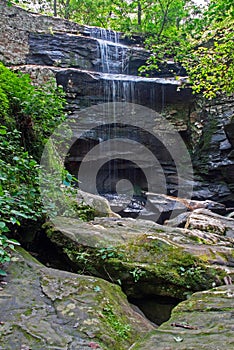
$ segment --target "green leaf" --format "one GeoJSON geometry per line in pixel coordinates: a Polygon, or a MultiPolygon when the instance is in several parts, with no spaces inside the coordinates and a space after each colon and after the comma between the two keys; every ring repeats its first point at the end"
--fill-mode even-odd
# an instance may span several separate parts
{"type": "Polygon", "coordinates": [[[14,217],[12,217],[11,216],[10,221],[12,224],[18,224],[16,225],[20,226],[20,222],[14,217]]]}
{"type": "Polygon", "coordinates": [[[5,276],[3,277],[7,276],[7,274],[4,270],[0,269],[0,276],[5,276]]]}
{"type": "Polygon", "coordinates": [[[25,219],[30,218],[30,216],[26,214],[15,210],[11,210],[11,214],[16,214],[14,215],[19,216],[25,218],[25,219]]]}
{"type": "Polygon", "coordinates": [[[6,135],[7,133],[7,131],[5,127],[1,126],[0,129],[0,135],[6,135]]]}
{"type": "Polygon", "coordinates": [[[6,227],[6,223],[1,221],[0,224],[0,229],[4,229],[6,227]]]}

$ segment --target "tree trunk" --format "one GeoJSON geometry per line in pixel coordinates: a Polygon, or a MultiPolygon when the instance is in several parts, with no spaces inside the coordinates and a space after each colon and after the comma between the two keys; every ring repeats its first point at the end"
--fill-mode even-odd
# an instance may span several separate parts
{"type": "Polygon", "coordinates": [[[57,16],[57,0],[54,0],[53,2],[53,6],[54,16],[57,16]]]}
{"type": "Polygon", "coordinates": [[[65,6],[65,12],[64,17],[65,19],[69,19],[70,17],[70,10],[69,6],[70,4],[70,0],[67,0],[65,6]]]}
{"type": "Polygon", "coordinates": [[[142,9],[140,0],[138,0],[138,9],[137,13],[138,17],[138,25],[141,26],[142,22],[142,9]]]}

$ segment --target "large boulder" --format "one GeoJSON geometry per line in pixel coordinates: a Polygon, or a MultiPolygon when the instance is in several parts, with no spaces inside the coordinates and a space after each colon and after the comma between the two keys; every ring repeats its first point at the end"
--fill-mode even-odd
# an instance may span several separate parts
{"type": "Polygon", "coordinates": [[[111,210],[108,200],[101,196],[85,192],[81,190],[78,190],[77,195],[77,199],[78,205],[82,205],[84,204],[90,206],[94,211],[93,213],[95,217],[101,216],[102,217],[116,217],[120,218],[120,216],[116,213],[111,210]]]}
{"type": "Polygon", "coordinates": [[[188,300],[181,303],[173,310],[171,318],[165,323],[153,332],[142,341],[138,342],[128,350],[195,350],[199,349],[203,350],[234,349],[233,323],[234,303],[234,285],[228,285],[206,291],[193,294],[188,300]]]}
{"type": "Polygon", "coordinates": [[[154,328],[151,323],[138,313],[133,310],[128,303],[126,297],[121,291],[119,286],[111,284],[103,280],[89,276],[83,276],[63,271],[47,268],[38,262],[22,249],[14,256],[14,260],[7,269],[8,275],[7,282],[1,283],[0,310],[0,326],[1,330],[0,343],[0,350],[27,349],[37,350],[67,349],[76,350],[101,349],[112,349],[119,350],[127,349],[135,340],[154,328]]]}
{"type": "Polygon", "coordinates": [[[70,218],[54,218],[54,224],[47,224],[46,231],[47,235],[60,254],[65,256],[75,268],[120,284],[128,296],[135,298],[152,295],[184,299],[187,294],[197,291],[207,289],[214,285],[224,284],[224,278],[228,275],[233,276],[234,271],[233,252],[233,239],[224,234],[220,235],[210,232],[206,234],[202,231],[162,226],[150,221],[129,219],[99,218],[87,223],[81,223],[77,220],[70,218]]]}

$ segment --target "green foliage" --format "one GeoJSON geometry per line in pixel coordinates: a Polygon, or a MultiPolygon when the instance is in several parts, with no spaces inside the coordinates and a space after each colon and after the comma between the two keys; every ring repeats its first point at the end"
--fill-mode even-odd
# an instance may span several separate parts
{"type": "Polygon", "coordinates": [[[107,260],[113,258],[117,258],[121,259],[123,256],[122,250],[120,250],[115,247],[110,246],[108,247],[101,248],[96,252],[96,256],[101,258],[103,260],[107,260]]]}
{"type": "Polygon", "coordinates": [[[36,159],[40,159],[41,153],[46,140],[57,126],[65,119],[64,109],[65,103],[64,93],[60,87],[56,88],[56,83],[52,80],[40,87],[32,85],[29,75],[20,73],[17,74],[13,72],[0,63],[0,100],[2,108],[0,114],[1,122],[11,130],[15,128],[21,132],[21,145],[31,153],[36,159]]]}
{"type": "Polygon", "coordinates": [[[149,37],[146,41],[147,48],[151,50],[151,54],[145,65],[141,66],[139,69],[139,73],[143,75],[148,77],[154,75],[155,72],[160,72],[163,66],[167,67],[167,61],[175,56],[181,52],[180,42],[178,36],[174,37],[164,37],[159,40],[154,37],[149,37]]]}
{"type": "Polygon", "coordinates": [[[203,93],[204,97],[211,99],[223,93],[232,93],[234,90],[234,52],[233,48],[234,34],[232,29],[234,24],[233,20],[229,19],[224,21],[221,23],[217,23],[211,27],[209,31],[203,34],[202,42],[195,42],[184,55],[182,61],[188,73],[191,85],[194,93],[203,93]]]}
{"type": "MultiPolygon", "coordinates": [[[[15,246],[19,245],[19,244],[16,240],[12,239],[8,239],[5,235],[2,234],[2,232],[8,232],[8,229],[5,223],[0,221],[0,267],[11,260],[12,256],[11,257],[11,252],[15,250],[15,246]]],[[[0,268],[0,276],[6,276],[6,272],[0,268]]]]}
{"type": "MultiPolygon", "coordinates": [[[[94,1],[90,0],[85,1],[79,0],[59,0],[51,2],[47,0],[33,1],[37,6],[38,12],[49,14],[54,14],[77,22],[83,24],[97,26],[128,32],[148,33],[160,37],[164,34],[167,36],[171,32],[178,29],[180,19],[184,16],[185,9],[184,5],[189,1],[183,0],[124,0],[123,1],[117,0],[98,0],[94,1]]],[[[26,0],[17,0],[18,4],[29,9],[32,9],[32,1],[26,0]]]]}
{"type": "Polygon", "coordinates": [[[6,127],[2,126],[0,128],[0,165],[1,169],[0,186],[0,212],[5,222],[19,225],[21,219],[32,219],[40,217],[41,213],[40,208],[40,204],[38,186],[36,186],[38,179],[38,169],[39,167],[37,163],[20,145],[20,141],[21,135],[19,131],[15,130],[11,132],[7,131],[6,127]]]}
{"type": "Polygon", "coordinates": [[[15,241],[6,238],[11,232],[16,230],[18,226],[27,220],[35,220],[42,219],[45,215],[45,210],[42,205],[40,197],[39,186],[39,165],[36,159],[40,157],[43,145],[47,137],[52,133],[54,129],[65,117],[63,112],[63,108],[65,101],[60,90],[50,83],[42,87],[36,87],[32,85],[29,76],[20,73],[16,74],[0,63],[0,102],[1,106],[0,111],[0,183],[0,236],[1,254],[0,267],[11,258],[10,252],[14,247],[15,241]]]}
{"type": "Polygon", "coordinates": [[[136,283],[140,280],[140,278],[146,274],[147,273],[140,268],[136,267],[133,271],[130,271],[130,274],[132,274],[135,284],[136,283]]]}
{"type": "Polygon", "coordinates": [[[0,126],[0,167],[1,171],[0,176],[0,214],[1,218],[0,225],[0,237],[1,253],[0,266],[4,263],[9,261],[11,256],[10,253],[14,246],[14,241],[7,239],[3,234],[9,231],[26,219],[38,219],[43,213],[39,197],[39,192],[37,184],[38,174],[38,166],[36,162],[20,145],[21,133],[16,130],[9,132],[5,126],[0,126]]]}
{"type": "Polygon", "coordinates": [[[90,221],[94,219],[94,215],[95,211],[94,208],[93,208],[88,205],[84,203],[81,204],[75,203],[75,209],[76,217],[78,216],[80,220],[85,221],[90,221]]]}
{"type": "Polygon", "coordinates": [[[180,12],[184,16],[182,25],[176,31],[171,28],[167,36],[163,35],[160,40],[154,36],[149,37],[146,42],[152,53],[152,54],[146,65],[140,68],[140,72],[148,75],[152,74],[170,57],[174,56],[175,60],[182,64],[186,68],[189,78],[190,83],[194,93],[201,93],[206,98],[210,99],[214,98],[218,95],[225,93],[229,94],[234,91],[234,52],[233,47],[234,35],[233,31],[234,19],[234,9],[233,2],[221,0],[216,1],[211,0],[209,6],[202,9],[194,5],[187,7],[187,13],[180,12]]]}

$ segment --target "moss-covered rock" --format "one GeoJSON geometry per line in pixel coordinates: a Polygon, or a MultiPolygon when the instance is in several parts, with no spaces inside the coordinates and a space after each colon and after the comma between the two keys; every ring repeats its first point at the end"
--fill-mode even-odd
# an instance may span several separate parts
{"type": "Polygon", "coordinates": [[[47,225],[47,234],[51,241],[59,248],[60,252],[66,255],[77,270],[104,278],[113,282],[121,284],[128,296],[139,297],[150,295],[157,295],[183,299],[188,295],[196,291],[208,289],[214,286],[224,284],[224,277],[229,274],[233,274],[233,242],[232,238],[209,233],[208,238],[199,230],[195,231],[184,229],[161,226],[149,221],[126,219],[100,219],[87,223],[80,223],[73,219],[58,218],[56,223],[60,229],[47,225]]]}
{"type": "Polygon", "coordinates": [[[58,349],[85,350],[91,348],[120,350],[127,349],[134,341],[145,333],[153,329],[152,324],[131,308],[128,303],[126,297],[118,286],[94,277],[78,275],[63,271],[46,268],[24,251],[20,249],[15,258],[8,268],[8,278],[7,285],[3,284],[0,300],[0,316],[1,324],[0,349],[8,350],[19,349],[28,349],[39,350],[58,349]]]}
{"type": "Polygon", "coordinates": [[[220,287],[206,291],[193,294],[189,299],[179,304],[173,311],[170,320],[154,331],[142,341],[138,342],[129,349],[134,350],[199,350],[234,349],[233,323],[234,303],[234,285],[220,287]]]}

